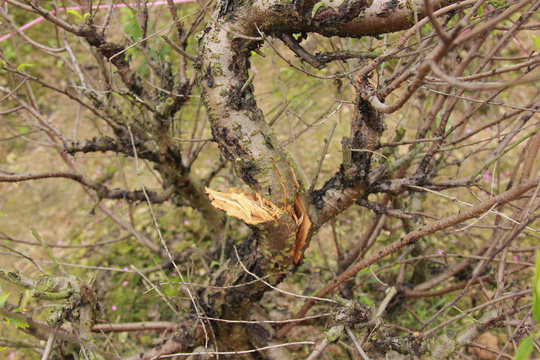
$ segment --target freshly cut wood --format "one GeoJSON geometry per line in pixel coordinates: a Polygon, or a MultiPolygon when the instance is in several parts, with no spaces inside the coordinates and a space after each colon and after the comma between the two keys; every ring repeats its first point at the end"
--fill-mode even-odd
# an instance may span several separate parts
{"type": "Polygon", "coordinates": [[[278,221],[279,216],[285,211],[278,207],[270,201],[264,198],[258,193],[251,195],[245,193],[241,190],[236,188],[229,189],[228,192],[220,192],[206,187],[205,190],[209,197],[213,206],[224,211],[230,216],[234,217],[250,225],[255,225],[270,221],[278,221]]]}

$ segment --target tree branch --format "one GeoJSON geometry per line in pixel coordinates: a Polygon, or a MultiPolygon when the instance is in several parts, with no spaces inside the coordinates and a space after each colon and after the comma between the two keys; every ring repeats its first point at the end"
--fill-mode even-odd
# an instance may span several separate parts
{"type": "MultiPolygon", "coordinates": [[[[116,140],[107,136],[98,136],[100,137],[95,137],[90,140],[82,141],[77,140],[69,142],[63,145],[66,152],[73,155],[78,152],[86,153],[97,152],[105,152],[109,151],[117,153],[121,153],[134,157],[133,148],[130,143],[126,143],[120,140],[116,140]]],[[[153,162],[159,162],[159,155],[154,151],[146,148],[146,144],[139,141],[138,146],[137,155],[139,158],[149,160],[153,162]]]]}
{"type": "MultiPolygon", "coordinates": [[[[142,190],[133,191],[129,191],[121,189],[110,189],[103,185],[87,178],[80,174],[68,172],[44,172],[42,173],[24,173],[4,175],[0,175],[0,182],[16,182],[36,180],[52,178],[64,178],[73,180],[95,191],[100,198],[105,199],[124,199],[130,202],[147,201],[142,190]]],[[[174,193],[174,187],[171,186],[162,193],[158,193],[151,191],[147,191],[149,198],[152,203],[161,203],[170,198],[174,193]]]]}

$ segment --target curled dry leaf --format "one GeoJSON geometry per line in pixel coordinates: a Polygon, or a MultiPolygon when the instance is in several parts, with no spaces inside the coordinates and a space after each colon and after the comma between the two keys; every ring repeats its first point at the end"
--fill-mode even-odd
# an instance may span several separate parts
{"type": "Polygon", "coordinates": [[[250,225],[255,225],[270,221],[277,221],[283,210],[268,200],[263,198],[258,192],[253,195],[247,194],[236,188],[229,189],[227,193],[216,191],[209,188],[204,188],[215,208],[225,211],[230,216],[234,217],[250,225]]]}

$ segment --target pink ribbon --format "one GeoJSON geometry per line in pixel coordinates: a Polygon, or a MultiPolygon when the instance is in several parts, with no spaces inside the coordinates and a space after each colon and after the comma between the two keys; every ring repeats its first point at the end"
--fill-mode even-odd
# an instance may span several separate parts
{"type": "MultiPolygon", "coordinates": [[[[126,4],[104,5],[98,5],[92,6],[92,9],[95,10],[107,9],[111,7],[114,8],[133,7],[139,5],[136,3],[129,3],[131,4],[126,4]]],[[[36,19],[20,27],[19,30],[23,31],[39,23],[44,20],[43,16],[36,19]]],[[[64,12],[68,10],[74,10],[78,11],[81,10],[81,7],[68,7],[66,8],[61,8],[48,13],[55,16],[58,12],[64,12]]],[[[156,1],[154,2],[150,2],[146,5],[149,6],[165,5],[169,2],[165,1],[156,1]]],[[[14,31],[0,38],[0,43],[10,38],[18,32],[14,31]]],[[[173,0],[172,3],[182,3],[193,2],[197,0],[173,0]]]]}

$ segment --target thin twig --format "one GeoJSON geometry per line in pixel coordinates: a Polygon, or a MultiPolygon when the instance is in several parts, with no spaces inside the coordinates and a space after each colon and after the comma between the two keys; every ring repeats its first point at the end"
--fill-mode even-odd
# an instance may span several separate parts
{"type": "Polygon", "coordinates": [[[177,353],[166,355],[161,355],[160,358],[169,358],[179,356],[187,356],[210,355],[236,355],[252,353],[258,352],[271,349],[291,346],[310,345],[314,345],[314,342],[308,341],[301,342],[297,342],[281,344],[267,346],[249,350],[231,351],[207,351],[203,352],[183,353],[177,353]]]}
{"type": "Polygon", "coordinates": [[[47,340],[45,348],[42,355],[41,360],[48,360],[50,355],[52,351],[52,349],[56,335],[56,332],[52,331],[54,332],[50,332],[49,336],[47,340]]]}
{"type": "Polygon", "coordinates": [[[362,359],[366,360],[370,360],[366,353],[364,351],[361,346],[358,342],[355,335],[349,327],[350,326],[345,326],[345,331],[355,346],[356,349],[362,358],[362,359]]]}
{"type": "Polygon", "coordinates": [[[316,347],[310,355],[306,360],[314,360],[318,358],[326,348],[330,345],[330,341],[326,338],[324,338],[320,344],[316,346],[316,347]]]}
{"type": "Polygon", "coordinates": [[[30,229],[32,234],[40,243],[43,247],[47,253],[48,256],[53,262],[55,266],[62,276],[67,276],[68,273],[65,270],[65,269],[50,249],[48,245],[42,238],[37,231],[35,227],[31,227],[30,229]]]}
{"type": "Polygon", "coordinates": [[[177,52],[186,58],[193,62],[197,61],[197,57],[186,52],[186,51],[176,44],[170,39],[165,35],[161,35],[161,38],[168,44],[177,52]]]}
{"type": "Polygon", "coordinates": [[[325,142],[323,150],[317,164],[317,166],[313,180],[309,190],[310,193],[312,193],[314,189],[325,158],[328,151],[329,144],[332,138],[335,129],[337,125],[337,121],[334,121],[329,132],[327,138],[323,141],[325,142]]]}

